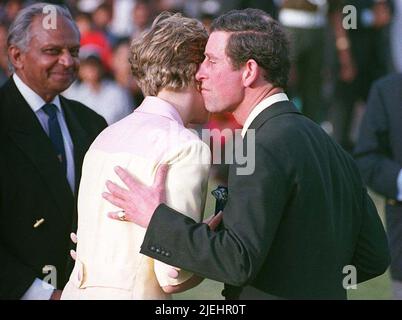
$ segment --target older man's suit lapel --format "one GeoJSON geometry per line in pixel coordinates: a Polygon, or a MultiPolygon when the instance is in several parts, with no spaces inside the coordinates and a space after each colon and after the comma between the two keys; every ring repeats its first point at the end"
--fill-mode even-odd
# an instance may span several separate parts
{"type": "MultiPolygon", "coordinates": [[[[53,198],[59,209],[55,214],[59,214],[59,212],[68,213],[73,212],[74,208],[66,208],[66,206],[73,206],[73,194],[68,184],[66,177],[58,160],[50,140],[45,132],[36,116],[15,85],[14,81],[10,79],[6,85],[9,95],[3,103],[6,110],[5,114],[8,119],[5,124],[9,135],[14,142],[34,165],[41,176],[47,187],[49,196],[53,198]]],[[[63,216],[67,223],[71,223],[71,216],[63,216]]]]}

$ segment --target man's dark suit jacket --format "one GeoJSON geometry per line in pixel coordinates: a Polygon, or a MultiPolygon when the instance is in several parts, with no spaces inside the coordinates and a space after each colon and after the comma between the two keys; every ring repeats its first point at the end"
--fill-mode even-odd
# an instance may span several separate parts
{"type": "Polygon", "coordinates": [[[364,187],[353,159],[340,147],[316,124],[298,112],[291,102],[279,102],[271,106],[258,115],[249,128],[256,130],[255,171],[253,175],[241,176],[236,174],[237,165],[231,165],[229,176],[229,198],[223,214],[224,229],[217,232],[211,232],[206,224],[199,224],[162,204],[156,210],[148,228],[141,250],[143,254],[206,277],[237,286],[251,285],[269,294],[284,298],[316,299],[346,299],[346,291],[342,284],[352,284],[346,277],[352,274],[345,266],[354,265],[357,271],[357,282],[364,281],[384,273],[389,264],[389,254],[385,232],[377,212],[364,187]]]}
{"type": "MultiPolygon", "coordinates": [[[[0,286],[0,299],[19,299],[31,285],[36,277],[42,279],[49,274],[41,269],[46,265],[54,265],[57,271],[57,288],[62,289],[71,270],[67,270],[70,244],[69,233],[76,230],[76,201],[50,141],[35,114],[19,92],[13,80],[11,78],[0,90],[0,286]],[[35,222],[43,218],[44,222],[34,229],[35,222]]],[[[62,106],[74,147],[76,186],[77,191],[83,158],[92,141],[107,126],[104,119],[80,103],[60,97],[62,106]]]]}
{"type": "Polygon", "coordinates": [[[398,191],[397,186],[397,178],[402,166],[402,74],[394,74],[383,78],[374,83],[371,89],[365,114],[362,121],[358,142],[355,149],[355,157],[364,179],[370,188],[387,198],[386,211],[386,221],[387,231],[391,253],[391,274],[394,279],[402,281],[402,203],[396,201],[398,191]]]}

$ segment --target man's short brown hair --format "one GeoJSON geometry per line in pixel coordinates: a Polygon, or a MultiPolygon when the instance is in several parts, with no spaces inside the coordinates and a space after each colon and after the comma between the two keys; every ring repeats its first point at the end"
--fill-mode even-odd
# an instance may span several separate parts
{"type": "Polygon", "coordinates": [[[175,90],[187,87],[195,84],[195,74],[200,64],[203,60],[205,47],[208,37],[207,32],[202,23],[195,19],[184,17],[178,13],[174,14],[167,12],[162,12],[154,21],[150,29],[144,33],[138,38],[133,40],[131,47],[130,60],[132,72],[144,94],[155,96],[163,88],[175,90]]]}
{"type": "Polygon", "coordinates": [[[286,88],[290,66],[289,53],[289,44],[286,32],[281,25],[262,10],[249,8],[242,10],[233,10],[226,13],[215,19],[211,27],[211,33],[217,31],[222,31],[231,33],[226,48],[226,54],[230,59],[235,70],[237,70],[242,66],[250,59],[254,59],[265,72],[264,78],[277,87],[286,88]]]}

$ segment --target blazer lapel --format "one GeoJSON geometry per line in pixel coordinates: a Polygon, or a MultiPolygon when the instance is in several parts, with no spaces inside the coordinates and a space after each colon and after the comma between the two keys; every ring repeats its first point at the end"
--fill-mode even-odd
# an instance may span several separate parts
{"type": "Polygon", "coordinates": [[[74,201],[72,193],[53,148],[50,140],[38,120],[35,114],[19,92],[12,79],[6,84],[7,88],[8,98],[3,104],[6,109],[6,114],[8,118],[6,124],[8,128],[8,134],[15,143],[26,155],[35,166],[47,185],[49,194],[55,201],[67,222],[71,222],[71,214],[74,201]]]}
{"type": "Polygon", "coordinates": [[[265,122],[279,115],[287,113],[294,113],[302,115],[300,111],[297,110],[297,109],[292,102],[288,101],[282,101],[273,104],[264,110],[254,119],[249,128],[249,129],[253,129],[258,130],[258,128],[262,126],[265,122]]]}

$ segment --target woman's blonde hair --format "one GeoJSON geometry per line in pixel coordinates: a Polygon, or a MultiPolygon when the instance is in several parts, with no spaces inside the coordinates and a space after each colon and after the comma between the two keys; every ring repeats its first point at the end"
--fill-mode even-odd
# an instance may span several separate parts
{"type": "Polygon", "coordinates": [[[204,51],[208,36],[207,32],[202,23],[195,19],[184,17],[178,13],[162,12],[154,21],[150,29],[144,33],[138,38],[133,40],[130,51],[130,62],[132,72],[145,96],[156,96],[161,89],[165,88],[174,90],[184,88],[195,84],[195,74],[199,65],[204,60],[204,51]]]}

